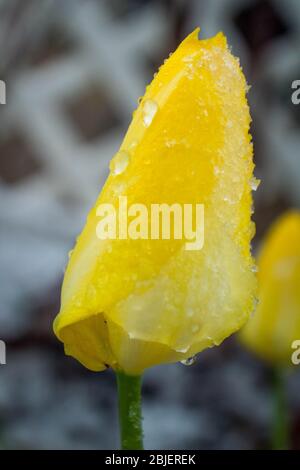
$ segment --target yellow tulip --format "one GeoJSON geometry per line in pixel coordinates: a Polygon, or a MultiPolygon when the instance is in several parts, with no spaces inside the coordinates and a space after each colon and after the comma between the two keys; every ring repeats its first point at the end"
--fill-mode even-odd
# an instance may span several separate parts
{"type": "Polygon", "coordinates": [[[225,37],[220,33],[212,39],[199,40],[197,29],[186,38],[161,67],[140,102],[119,151],[110,164],[111,171],[71,255],[65,275],[62,291],[61,310],[54,324],[55,333],[64,344],[66,354],[73,356],[91,370],[100,371],[109,366],[130,375],[138,375],[146,368],[157,364],[184,360],[211,346],[219,344],[245,323],[254,307],[256,281],[250,247],[254,229],[251,221],[252,189],[256,183],[253,177],[252,145],[249,133],[250,116],[246,97],[247,85],[238,61],[228,49],[225,37]],[[99,220],[97,209],[100,204],[110,203],[119,208],[120,196],[126,196],[129,204],[140,203],[149,209],[152,203],[203,204],[205,209],[205,240],[202,250],[187,250],[184,239],[128,239],[123,238],[100,240],[96,233],[99,220]]]}
{"type": "Polygon", "coordinates": [[[276,365],[292,365],[291,358],[293,352],[292,343],[300,338],[300,212],[290,211],[279,218],[271,228],[264,241],[258,259],[259,305],[254,316],[241,331],[241,338],[244,343],[262,358],[276,365]]]}

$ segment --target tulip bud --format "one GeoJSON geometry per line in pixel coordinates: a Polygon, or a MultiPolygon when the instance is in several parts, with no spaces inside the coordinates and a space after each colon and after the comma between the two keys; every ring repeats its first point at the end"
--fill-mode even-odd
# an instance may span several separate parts
{"type": "Polygon", "coordinates": [[[300,212],[292,211],[280,217],[271,228],[262,245],[258,260],[259,303],[256,313],[241,331],[241,339],[247,346],[264,359],[271,362],[275,365],[292,365],[291,359],[293,352],[292,346],[295,341],[300,339],[300,212]]]}
{"type": "Polygon", "coordinates": [[[64,344],[66,353],[74,357],[90,369],[99,371],[108,366],[132,375],[140,374],[145,368],[162,363],[186,360],[204,349],[220,343],[244,324],[253,310],[256,286],[256,281],[250,247],[253,230],[251,215],[253,176],[252,145],[249,133],[250,117],[246,97],[247,85],[238,61],[228,49],[225,37],[220,33],[212,39],[199,40],[197,29],[186,38],[161,67],[140,102],[121,146],[110,165],[111,171],[71,255],[63,283],[61,309],[54,326],[55,333],[64,344]],[[160,237],[156,227],[151,226],[153,205],[164,204],[179,211],[191,206],[195,209],[186,219],[193,223],[185,230],[174,222],[174,237],[160,237]],[[138,213],[140,220],[132,219],[138,213]],[[104,222],[103,215],[106,210],[107,216],[104,222]]]}

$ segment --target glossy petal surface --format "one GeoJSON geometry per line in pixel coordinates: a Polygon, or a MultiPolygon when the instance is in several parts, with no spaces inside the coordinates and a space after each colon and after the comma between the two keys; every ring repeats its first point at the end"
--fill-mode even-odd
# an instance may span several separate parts
{"type": "Polygon", "coordinates": [[[72,355],[92,370],[102,370],[107,365],[121,369],[130,374],[139,374],[148,366],[185,359],[208,347],[218,344],[244,324],[253,309],[256,286],[250,243],[254,231],[251,215],[252,198],[251,193],[253,167],[251,138],[249,134],[250,117],[246,96],[247,85],[237,59],[233,57],[222,34],[207,40],[198,40],[198,30],[187,37],[161,67],[141,100],[119,151],[111,162],[111,172],[78,240],[69,262],[63,285],[61,310],[55,322],[55,331],[60,340],[64,342],[66,353],[72,355]],[[128,197],[128,204],[141,203],[150,209],[152,203],[205,204],[205,238],[203,250],[186,251],[185,240],[134,240],[130,239],[99,240],[95,234],[99,219],[96,213],[99,203],[113,203],[117,208],[122,195],[128,197]]]}

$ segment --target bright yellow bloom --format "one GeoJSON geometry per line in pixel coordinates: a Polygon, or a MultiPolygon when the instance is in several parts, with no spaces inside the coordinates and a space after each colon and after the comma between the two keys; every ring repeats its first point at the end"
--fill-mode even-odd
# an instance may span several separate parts
{"type": "Polygon", "coordinates": [[[292,211],[280,217],[271,228],[264,242],[258,259],[259,303],[257,310],[254,316],[241,331],[241,339],[250,348],[263,358],[274,363],[291,365],[291,356],[293,352],[291,346],[294,340],[300,340],[300,212],[292,211]]]}
{"type": "Polygon", "coordinates": [[[61,310],[54,324],[55,333],[64,344],[66,353],[73,356],[90,369],[100,371],[108,365],[134,375],[155,364],[183,360],[207,348],[218,344],[244,324],[253,310],[256,282],[250,250],[250,243],[254,229],[251,219],[251,188],[254,184],[251,138],[249,134],[250,115],[246,97],[247,85],[237,59],[233,57],[221,32],[212,39],[199,41],[197,29],[186,38],[159,70],[141,101],[119,151],[110,164],[111,172],[78,240],[70,259],[63,284],[61,310]],[[184,248],[186,240],[174,239],[166,240],[134,239],[99,240],[95,234],[99,220],[96,211],[100,203],[111,203],[118,207],[120,195],[127,196],[128,204],[143,203],[148,209],[153,203],[205,204],[205,242],[202,250],[189,251],[184,248]]]}

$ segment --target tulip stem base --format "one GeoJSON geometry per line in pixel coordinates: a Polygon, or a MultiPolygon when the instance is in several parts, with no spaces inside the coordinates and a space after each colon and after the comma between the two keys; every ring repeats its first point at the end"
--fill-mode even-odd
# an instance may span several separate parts
{"type": "Polygon", "coordinates": [[[118,399],[121,445],[122,450],[139,450],[143,449],[142,411],[141,408],[141,385],[142,381],[141,376],[130,376],[121,372],[117,372],[118,399]]]}
{"type": "Polygon", "coordinates": [[[279,368],[274,368],[273,371],[273,415],[272,438],[272,445],[273,449],[281,450],[288,449],[289,434],[288,417],[287,404],[287,400],[285,388],[285,380],[284,372],[279,368]]]}

